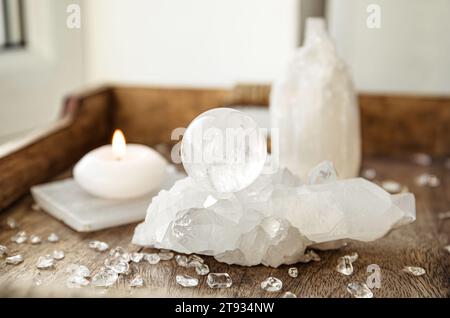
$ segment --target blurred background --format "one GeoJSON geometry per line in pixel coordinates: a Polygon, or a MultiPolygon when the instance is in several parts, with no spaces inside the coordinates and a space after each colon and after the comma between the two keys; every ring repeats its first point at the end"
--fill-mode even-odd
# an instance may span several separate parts
{"type": "Polygon", "coordinates": [[[230,87],[240,82],[271,83],[283,70],[294,49],[302,44],[305,19],[311,16],[325,17],[329,31],[336,42],[338,53],[350,67],[358,91],[445,95],[450,95],[450,2],[446,0],[377,0],[282,0],[188,0],[0,0],[0,144],[16,139],[52,122],[59,116],[64,96],[87,85],[114,83],[138,85],[200,87],[230,87]],[[379,25],[369,26],[366,21],[373,12],[374,4],[379,18],[379,25]]]}

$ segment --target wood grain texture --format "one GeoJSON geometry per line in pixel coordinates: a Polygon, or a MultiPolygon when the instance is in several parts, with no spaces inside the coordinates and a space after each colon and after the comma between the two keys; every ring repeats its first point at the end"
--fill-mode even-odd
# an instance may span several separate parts
{"type": "Polygon", "coordinates": [[[2,227],[0,234],[0,244],[6,245],[11,251],[23,253],[25,257],[25,262],[16,266],[5,264],[4,259],[0,259],[0,293],[4,296],[18,295],[33,296],[79,296],[186,297],[279,297],[281,292],[271,293],[260,290],[260,282],[269,276],[279,277],[284,283],[283,291],[292,291],[300,297],[350,297],[346,290],[346,284],[355,281],[364,282],[368,276],[366,269],[369,264],[378,264],[381,268],[382,288],[374,290],[374,297],[450,297],[450,254],[443,250],[443,246],[450,244],[450,220],[439,220],[437,216],[439,212],[450,210],[450,171],[440,160],[429,167],[420,167],[404,160],[383,158],[365,159],[364,166],[376,169],[378,181],[388,179],[395,180],[407,186],[416,195],[417,211],[417,222],[390,233],[384,238],[372,243],[352,242],[342,250],[319,252],[322,261],[305,264],[297,264],[299,271],[299,278],[290,278],[287,273],[289,266],[282,266],[276,269],[259,266],[252,267],[232,266],[220,263],[208,256],[205,261],[210,267],[212,272],[229,272],[234,282],[232,288],[219,290],[207,288],[206,277],[200,277],[200,286],[196,288],[183,288],[175,284],[175,275],[184,273],[197,276],[193,269],[187,269],[176,266],[174,260],[161,262],[156,265],[142,263],[133,268],[133,273],[139,272],[145,279],[145,287],[138,290],[130,290],[127,286],[130,277],[122,276],[116,285],[107,290],[97,289],[68,290],[64,285],[65,277],[64,268],[72,262],[86,265],[94,272],[101,267],[106,254],[92,251],[87,246],[90,239],[97,239],[106,241],[112,246],[120,245],[132,251],[142,249],[130,243],[135,224],[91,233],[76,233],[41,211],[34,211],[30,208],[32,201],[28,195],[0,216],[0,224],[4,224],[7,217],[14,217],[19,223],[22,230],[45,237],[52,232],[59,234],[62,240],[54,244],[46,242],[39,245],[22,244],[18,245],[8,240],[16,232],[2,227]],[[64,250],[67,258],[57,263],[55,270],[45,271],[38,271],[35,266],[38,256],[50,253],[56,248],[64,250]],[[352,276],[344,276],[334,271],[338,257],[356,251],[360,256],[354,265],[355,271],[352,276]],[[436,188],[415,186],[414,177],[423,172],[435,173],[441,179],[441,185],[436,188]],[[420,266],[426,269],[426,275],[419,277],[411,276],[401,270],[405,265],[420,266]],[[44,282],[40,287],[31,287],[33,279],[40,272],[44,282]]]}

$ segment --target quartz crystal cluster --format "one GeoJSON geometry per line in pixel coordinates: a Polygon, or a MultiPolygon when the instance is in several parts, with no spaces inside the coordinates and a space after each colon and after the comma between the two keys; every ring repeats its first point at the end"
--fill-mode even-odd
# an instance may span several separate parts
{"type": "MultiPolygon", "coordinates": [[[[162,190],[152,201],[148,209],[145,221],[136,228],[132,243],[143,246],[174,250],[186,254],[194,253],[214,256],[218,261],[249,266],[260,264],[275,267],[281,265],[320,259],[317,254],[305,251],[308,246],[316,247],[318,243],[326,243],[332,246],[345,239],[364,241],[370,241],[380,238],[393,229],[415,220],[415,202],[413,194],[407,193],[392,195],[377,185],[362,178],[338,180],[332,164],[325,162],[312,169],[305,180],[300,180],[284,167],[271,174],[262,174],[249,186],[237,192],[219,193],[198,186],[192,178],[187,177],[176,182],[170,190],[162,190]]],[[[177,258],[177,264],[188,264],[189,260],[177,258]]],[[[202,274],[207,269],[201,269],[202,274]]]]}

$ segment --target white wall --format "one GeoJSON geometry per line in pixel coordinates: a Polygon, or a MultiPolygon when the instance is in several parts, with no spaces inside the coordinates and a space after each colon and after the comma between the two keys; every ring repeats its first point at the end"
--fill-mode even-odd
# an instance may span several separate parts
{"type": "Polygon", "coordinates": [[[450,1],[446,0],[347,0],[343,1],[329,0],[327,6],[327,14],[330,32],[337,42],[338,52],[351,67],[357,88],[366,91],[401,92],[450,94],[450,1]],[[366,28],[367,6],[372,3],[379,4],[381,8],[381,29],[366,28]]]}
{"type": "Polygon", "coordinates": [[[28,43],[25,50],[13,50],[0,53],[0,143],[23,133],[51,122],[58,116],[61,109],[63,97],[70,91],[80,86],[83,82],[82,43],[82,36],[80,30],[66,28],[66,8],[69,3],[75,3],[79,1],[69,0],[25,0],[25,7],[28,43]]]}
{"type": "Polygon", "coordinates": [[[84,6],[86,20],[87,78],[89,82],[116,81],[122,83],[132,83],[162,85],[208,86],[225,86],[232,85],[237,81],[267,82],[272,80],[281,70],[292,50],[298,43],[298,33],[297,22],[299,11],[297,0],[173,0],[87,0],[84,6]]]}

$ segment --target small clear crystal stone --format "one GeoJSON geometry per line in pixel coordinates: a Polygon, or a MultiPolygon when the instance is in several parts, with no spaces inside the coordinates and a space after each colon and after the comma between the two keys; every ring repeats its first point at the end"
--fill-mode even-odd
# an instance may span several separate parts
{"type": "Polygon", "coordinates": [[[280,279],[273,277],[268,277],[262,282],[261,283],[261,287],[262,289],[267,291],[272,292],[280,291],[282,288],[282,282],[280,279]]]}
{"type": "Polygon", "coordinates": [[[198,275],[199,275],[203,276],[208,274],[210,270],[209,271],[209,266],[207,264],[203,264],[203,263],[195,267],[195,269],[198,275]]]}
{"type": "Polygon", "coordinates": [[[18,255],[11,256],[6,258],[6,263],[9,264],[16,265],[22,263],[24,259],[22,255],[18,254],[18,255]]]}
{"type": "Polygon", "coordinates": [[[358,298],[370,298],[374,297],[372,292],[365,283],[360,283],[352,282],[347,285],[347,290],[353,297],[358,298]]]}
{"type": "Polygon", "coordinates": [[[107,258],[106,258],[104,262],[105,267],[106,267],[120,274],[125,273],[129,271],[129,265],[128,261],[120,256],[117,257],[107,258]]]}
{"type": "Polygon", "coordinates": [[[145,259],[148,263],[153,265],[159,263],[160,261],[160,256],[156,253],[146,253],[144,257],[145,259]]]}
{"type": "Polygon", "coordinates": [[[56,233],[52,233],[48,236],[47,240],[50,242],[55,243],[59,241],[59,237],[56,233]]]}
{"type": "Polygon", "coordinates": [[[432,161],[432,159],[430,155],[423,153],[416,153],[411,158],[414,163],[421,166],[427,166],[431,165],[432,161]]]}
{"type": "Polygon", "coordinates": [[[338,259],[338,263],[336,267],[336,270],[340,273],[348,276],[352,274],[353,272],[353,267],[352,263],[356,261],[358,259],[358,255],[357,253],[353,253],[350,255],[346,255],[338,259]]]}
{"type": "Polygon", "coordinates": [[[141,275],[137,275],[130,281],[129,286],[132,287],[142,287],[144,285],[144,281],[141,275]]]}
{"type": "Polygon", "coordinates": [[[65,255],[64,251],[60,250],[54,250],[52,254],[52,257],[56,260],[62,260],[65,256],[65,255]]]}
{"type": "Polygon", "coordinates": [[[187,267],[189,268],[201,266],[204,262],[203,258],[200,257],[196,255],[190,255],[187,259],[187,267]]]}
{"type": "Polygon", "coordinates": [[[11,237],[11,241],[17,243],[17,244],[21,244],[27,241],[27,235],[25,231],[21,231],[11,237]]]}
{"type": "Polygon", "coordinates": [[[93,240],[89,242],[89,248],[96,250],[100,252],[107,251],[105,250],[109,249],[109,245],[106,243],[101,241],[95,240],[93,240]]]}
{"type": "Polygon", "coordinates": [[[36,265],[38,269],[47,269],[52,268],[55,264],[55,262],[52,256],[50,255],[44,255],[46,256],[41,256],[39,257],[36,265]]]}
{"type": "Polygon", "coordinates": [[[209,273],[207,277],[207,285],[211,288],[230,288],[232,285],[232,280],[229,274],[227,273],[209,273]]]}
{"type": "Polygon", "coordinates": [[[188,260],[187,256],[183,255],[176,255],[175,258],[177,264],[182,267],[187,267],[188,265],[188,260]]]}
{"type": "Polygon", "coordinates": [[[374,180],[376,178],[377,174],[375,169],[369,168],[368,169],[364,169],[362,173],[362,176],[366,179],[370,180],[374,180]]]}
{"type": "Polygon", "coordinates": [[[436,175],[425,173],[421,174],[416,178],[416,183],[418,186],[422,186],[437,187],[440,185],[440,181],[438,177],[436,175]]]}
{"type": "Polygon", "coordinates": [[[292,267],[288,269],[288,274],[289,276],[294,278],[298,277],[298,269],[296,267],[292,267]]]}
{"type": "Polygon", "coordinates": [[[93,276],[91,283],[92,285],[98,287],[107,287],[111,286],[117,281],[118,277],[119,277],[117,272],[109,268],[102,268],[98,273],[93,276]]]}
{"type": "Polygon", "coordinates": [[[29,241],[30,239],[30,243],[33,244],[37,244],[41,243],[42,240],[40,236],[35,235],[31,235],[29,241]]]}
{"type": "Polygon", "coordinates": [[[8,250],[6,246],[2,245],[0,245],[0,257],[4,255],[6,255],[8,250]]]}
{"type": "Polygon", "coordinates": [[[176,283],[184,287],[194,287],[198,285],[198,279],[190,276],[188,275],[182,274],[184,275],[177,275],[176,277],[176,283]]]}
{"type": "Polygon", "coordinates": [[[297,298],[297,295],[289,291],[285,292],[281,297],[282,298],[297,298]]]}
{"type": "Polygon", "coordinates": [[[421,276],[425,274],[426,272],[424,268],[415,266],[406,266],[403,268],[403,272],[404,271],[415,276],[421,276]]]}
{"type": "Polygon", "coordinates": [[[14,229],[18,228],[18,225],[16,221],[15,220],[15,219],[8,217],[6,221],[6,225],[9,227],[7,228],[14,229]]]}
{"type": "Polygon", "coordinates": [[[392,194],[398,193],[401,191],[402,187],[398,182],[390,180],[386,180],[381,183],[381,186],[388,192],[392,194]]]}
{"type": "Polygon", "coordinates": [[[144,257],[144,254],[143,253],[133,252],[135,253],[131,253],[130,257],[131,261],[135,263],[139,263],[144,257]]]}
{"type": "Polygon", "coordinates": [[[174,253],[172,252],[168,252],[168,251],[166,252],[162,252],[158,253],[159,256],[162,261],[169,260],[173,258],[174,257],[174,253]]]}
{"type": "Polygon", "coordinates": [[[69,288],[80,288],[89,284],[89,282],[85,277],[78,275],[72,275],[68,277],[66,281],[66,286],[69,288]]]}
{"type": "Polygon", "coordinates": [[[90,271],[87,267],[83,265],[73,264],[69,264],[67,268],[66,269],[66,273],[77,276],[85,277],[89,277],[90,275],[90,271]]]}

